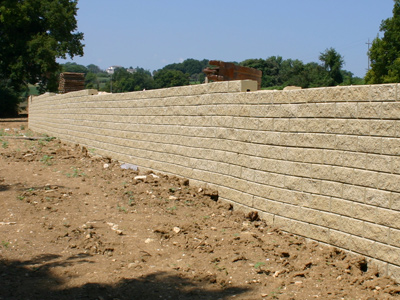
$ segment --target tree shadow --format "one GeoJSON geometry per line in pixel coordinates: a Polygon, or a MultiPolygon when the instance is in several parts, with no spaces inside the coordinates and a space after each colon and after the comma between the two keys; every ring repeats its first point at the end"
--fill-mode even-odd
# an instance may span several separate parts
{"type": "Polygon", "coordinates": [[[136,278],[126,278],[121,280],[116,284],[110,284],[88,283],[78,287],[62,289],[61,285],[67,280],[52,274],[52,267],[69,266],[76,264],[92,263],[88,258],[89,254],[82,254],[63,259],[59,255],[45,254],[26,261],[0,259],[0,299],[4,300],[31,299],[39,299],[43,300],[56,299],[66,300],[75,299],[100,299],[105,300],[118,299],[122,300],[139,299],[176,299],[180,300],[199,299],[226,299],[248,292],[249,288],[235,287],[205,288],[210,286],[208,278],[190,279],[174,274],[166,272],[157,272],[136,278]]]}

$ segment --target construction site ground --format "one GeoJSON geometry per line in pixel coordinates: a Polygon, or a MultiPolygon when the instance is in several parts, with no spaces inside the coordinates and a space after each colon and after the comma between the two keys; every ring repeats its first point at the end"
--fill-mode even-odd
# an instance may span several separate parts
{"type": "Polygon", "coordinates": [[[247,214],[218,199],[218,191],[194,185],[188,180],[155,172],[136,170],[134,166],[96,155],[96,149],[89,149],[29,130],[26,118],[0,119],[0,299],[95,299],[99,300],[124,299],[367,299],[400,299],[400,286],[383,275],[363,258],[283,232],[258,218],[256,213],[247,214]]]}

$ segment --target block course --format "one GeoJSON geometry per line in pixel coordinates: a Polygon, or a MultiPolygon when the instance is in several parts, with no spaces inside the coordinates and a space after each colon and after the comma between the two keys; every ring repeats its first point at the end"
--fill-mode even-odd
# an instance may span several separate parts
{"type": "Polygon", "coordinates": [[[47,94],[32,99],[29,104],[29,129],[58,137],[62,140],[95,149],[96,153],[145,168],[185,177],[196,184],[209,186],[218,189],[220,198],[233,203],[244,210],[257,210],[267,222],[284,230],[367,257],[379,267],[382,273],[390,275],[400,280],[400,127],[400,97],[397,84],[339,87],[281,91],[256,91],[253,81],[231,81],[184,87],[119,94],[99,94],[94,89],[61,95],[47,94]]]}

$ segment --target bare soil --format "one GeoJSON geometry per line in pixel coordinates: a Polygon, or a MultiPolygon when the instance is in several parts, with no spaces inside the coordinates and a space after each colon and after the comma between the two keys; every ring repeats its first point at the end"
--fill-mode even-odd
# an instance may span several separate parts
{"type": "Polygon", "coordinates": [[[108,158],[97,156],[95,150],[64,143],[59,140],[28,131],[26,119],[0,119],[0,299],[198,299],[400,299],[400,287],[392,280],[383,276],[363,259],[331,247],[327,247],[281,231],[258,219],[257,213],[244,214],[218,199],[218,192],[191,185],[188,180],[158,173],[121,169],[121,163],[108,158]]]}

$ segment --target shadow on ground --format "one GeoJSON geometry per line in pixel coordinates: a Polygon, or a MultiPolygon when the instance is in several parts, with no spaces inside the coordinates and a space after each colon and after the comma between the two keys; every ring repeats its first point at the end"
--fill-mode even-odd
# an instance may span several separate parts
{"type": "Polygon", "coordinates": [[[203,288],[206,283],[207,278],[195,280],[184,278],[175,274],[163,272],[154,273],[138,278],[126,278],[114,285],[91,283],[85,284],[79,287],[67,289],[61,289],[61,285],[66,282],[64,278],[57,277],[52,274],[51,269],[55,267],[69,266],[73,264],[77,264],[90,263],[90,255],[83,254],[60,260],[60,256],[51,254],[46,254],[27,261],[12,261],[0,259],[0,300],[35,299],[41,299],[45,300],[50,299],[100,299],[105,300],[118,299],[122,300],[127,299],[177,299],[181,300],[185,299],[228,299],[235,295],[246,293],[249,289],[232,287],[224,288],[223,287],[210,289],[203,288]]]}
{"type": "Polygon", "coordinates": [[[15,122],[27,122],[28,115],[26,114],[20,114],[22,115],[11,117],[2,117],[0,118],[0,122],[12,123],[15,122]]]}

